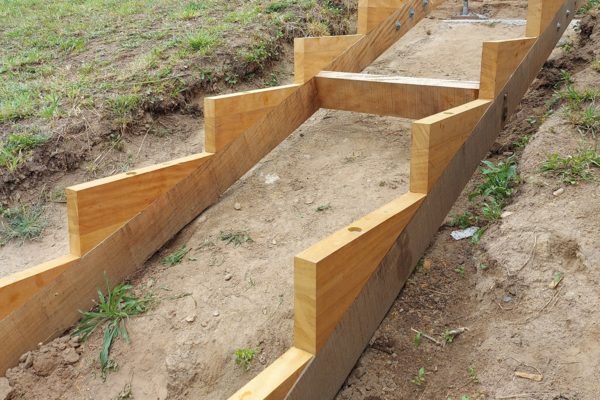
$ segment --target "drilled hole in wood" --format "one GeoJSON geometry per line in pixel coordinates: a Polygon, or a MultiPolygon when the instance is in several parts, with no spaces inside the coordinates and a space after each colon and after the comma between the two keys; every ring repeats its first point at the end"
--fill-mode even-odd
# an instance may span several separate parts
{"type": "Polygon", "coordinates": [[[356,227],[352,226],[354,227],[350,227],[349,226],[348,231],[353,232],[362,232],[362,228],[358,227],[356,227]]]}

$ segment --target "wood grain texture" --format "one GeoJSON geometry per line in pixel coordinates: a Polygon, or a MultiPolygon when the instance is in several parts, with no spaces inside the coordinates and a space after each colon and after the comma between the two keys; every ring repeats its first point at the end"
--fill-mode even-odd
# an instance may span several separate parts
{"type": "Polygon", "coordinates": [[[32,296],[55,279],[59,275],[71,266],[75,264],[79,257],[68,255],[47,262],[20,272],[11,275],[7,277],[0,278],[0,321],[23,304],[32,296]]]}
{"type": "Polygon", "coordinates": [[[366,34],[375,28],[384,21],[404,4],[409,3],[405,0],[359,0],[358,5],[358,11],[357,32],[360,34],[366,34]]]}
{"type": "Polygon", "coordinates": [[[492,41],[484,42],[483,45],[481,66],[480,89],[479,98],[484,99],[493,99],[498,96],[501,90],[536,40],[536,38],[521,38],[519,39],[492,41]]]}
{"type": "Polygon", "coordinates": [[[312,354],[294,347],[292,347],[285,353],[265,369],[261,373],[230,397],[229,400],[283,400],[308,362],[312,359],[312,354]]]}
{"type": "MultiPolygon", "coordinates": [[[[495,99],[464,144],[449,163],[447,167],[375,272],[371,276],[364,288],[345,314],[325,345],[306,368],[286,398],[290,400],[320,400],[333,399],[396,298],[399,292],[454,203],[495,140],[502,127],[505,106],[510,114],[515,110],[529,85],[538,73],[564,31],[566,23],[561,30],[547,29],[533,47],[502,91],[508,94],[505,104],[501,96],[495,99]]],[[[558,15],[563,15],[567,8],[574,9],[576,3],[572,0],[567,0],[558,15]]]]}
{"type": "Polygon", "coordinates": [[[208,160],[213,155],[208,152],[194,155],[104,178],[66,188],[68,222],[70,245],[70,253],[77,256],[83,255],[118,229],[130,219],[146,207],[159,196],[169,190],[177,183],[208,160]]]}
{"type": "Polygon", "coordinates": [[[321,105],[324,108],[414,119],[422,118],[468,102],[477,98],[479,82],[466,82],[420,78],[375,75],[324,71],[320,73],[315,77],[321,105]]]}
{"type": "Polygon", "coordinates": [[[410,176],[410,191],[417,193],[428,193],[431,189],[454,155],[464,142],[491,103],[491,100],[475,100],[468,103],[431,116],[414,122],[412,129],[410,176]]]}
{"type": "Polygon", "coordinates": [[[316,37],[298,38],[294,39],[294,75],[295,83],[299,84],[304,83],[311,79],[345,51],[363,37],[363,35],[345,35],[343,36],[332,36],[316,37]]]}
{"type": "MultiPolygon", "coordinates": [[[[526,36],[533,37],[537,37],[546,30],[551,21],[553,21],[557,11],[563,4],[563,0],[528,0],[527,22],[526,29],[526,36]]],[[[556,22],[563,22],[559,17],[556,22]]],[[[570,10],[571,14],[577,10],[570,10]]]]}
{"type": "Polygon", "coordinates": [[[348,307],[354,300],[371,274],[376,268],[424,198],[424,194],[408,193],[372,212],[297,255],[294,260],[295,308],[294,345],[315,355],[323,345],[348,307]]]}
{"type": "Polygon", "coordinates": [[[315,84],[311,82],[298,89],[256,125],[242,134],[221,152],[217,153],[190,174],[136,215],[126,224],[84,255],[50,284],[38,292],[0,322],[0,337],[4,341],[0,357],[0,375],[16,363],[21,354],[37,346],[39,342],[48,340],[66,331],[79,319],[79,311],[91,308],[96,288],[103,286],[105,272],[110,282],[121,282],[133,273],[168,240],[201,212],[216,201],[221,194],[315,112],[318,108],[315,84]]]}
{"type": "Polygon", "coordinates": [[[253,125],[297,89],[298,85],[294,84],[271,88],[255,90],[205,98],[204,103],[205,138],[205,151],[215,153],[222,150],[242,133],[253,125]]]}

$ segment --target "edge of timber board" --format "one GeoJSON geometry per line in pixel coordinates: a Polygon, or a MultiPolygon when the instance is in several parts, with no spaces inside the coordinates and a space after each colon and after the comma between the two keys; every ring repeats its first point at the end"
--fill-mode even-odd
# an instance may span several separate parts
{"type": "Polygon", "coordinates": [[[383,260],[376,272],[372,274],[364,288],[344,315],[329,339],[304,371],[286,398],[290,400],[321,399],[330,399],[334,397],[350,372],[395,299],[451,207],[491,146],[505,123],[506,117],[514,112],[524,94],[555,46],[567,25],[558,31],[554,26],[558,19],[562,20],[565,11],[577,7],[577,1],[567,0],[559,10],[543,34],[515,69],[510,79],[487,109],[469,137],[452,158],[413,217],[383,260]]]}
{"type": "Polygon", "coordinates": [[[358,11],[357,32],[361,34],[366,34],[386,20],[390,15],[407,3],[407,0],[359,0],[358,5],[358,11]]]}

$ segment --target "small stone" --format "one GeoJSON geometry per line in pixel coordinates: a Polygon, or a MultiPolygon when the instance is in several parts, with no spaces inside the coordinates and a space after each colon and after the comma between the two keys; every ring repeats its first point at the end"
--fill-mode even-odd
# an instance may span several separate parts
{"type": "Polygon", "coordinates": [[[564,188],[561,188],[557,189],[557,190],[553,192],[553,194],[555,197],[559,196],[565,192],[564,188]]]}
{"type": "Polygon", "coordinates": [[[28,369],[32,367],[33,363],[33,355],[30,351],[29,353],[28,351],[26,360],[24,362],[23,367],[24,369],[28,369]]]}
{"type": "Polygon", "coordinates": [[[19,359],[19,363],[21,363],[25,362],[30,353],[31,352],[27,352],[23,354],[22,354],[19,359]]]}
{"type": "Polygon", "coordinates": [[[219,317],[220,314],[219,311],[215,310],[213,313],[213,317],[219,317]]]}
{"type": "Polygon", "coordinates": [[[73,336],[70,340],[69,344],[73,347],[76,348],[80,346],[81,345],[80,338],[79,336],[73,336]]]}
{"type": "Polygon", "coordinates": [[[36,375],[45,377],[52,373],[56,366],[56,362],[54,358],[51,354],[47,353],[39,353],[34,357],[33,364],[33,369],[36,375]]]}
{"type": "Polygon", "coordinates": [[[274,245],[278,244],[277,243],[277,242],[274,238],[272,241],[273,246],[274,245]]]}
{"type": "Polygon", "coordinates": [[[305,200],[305,204],[308,205],[313,204],[314,200],[312,197],[306,197],[305,200]]]}
{"type": "Polygon", "coordinates": [[[185,318],[186,322],[191,323],[193,323],[195,321],[196,317],[195,315],[191,315],[185,318]]]}
{"type": "Polygon", "coordinates": [[[234,209],[239,211],[240,209],[241,211],[242,207],[240,203],[238,202],[237,201],[234,205],[234,209]]]}
{"type": "Polygon", "coordinates": [[[75,350],[74,348],[70,347],[63,351],[62,354],[64,361],[68,364],[73,364],[79,361],[80,356],[79,355],[75,350]]]}
{"type": "Polygon", "coordinates": [[[205,328],[209,325],[208,324],[206,321],[203,321],[201,324],[202,327],[205,328]]]}
{"type": "Polygon", "coordinates": [[[423,271],[427,272],[431,270],[432,266],[432,260],[429,258],[425,258],[423,262],[423,271]]]}
{"type": "Polygon", "coordinates": [[[232,278],[232,274],[229,273],[225,275],[225,281],[230,281],[232,278]]]}
{"type": "Polygon", "coordinates": [[[13,388],[10,385],[8,379],[4,377],[0,377],[0,400],[7,400],[11,398],[13,392],[13,388]]]}
{"type": "Polygon", "coordinates": [[[503,152],[503,155],[506,156],[510,156],[514,155],[514,152],[510,151],[503,152]]]}
{"type": "Polygon", "coordinates": [[[508,303],[512,301],[513,297],[510,295],[506,295],[503,297],[503,301],[506,303],[508,303]]]}
{"type": "Polygon", "coordinates": [[[501,216],[502,219],[506,218],[511,215],[513,214],[513,212],[507,211],[506,211],[502,213],[501,216]]]}

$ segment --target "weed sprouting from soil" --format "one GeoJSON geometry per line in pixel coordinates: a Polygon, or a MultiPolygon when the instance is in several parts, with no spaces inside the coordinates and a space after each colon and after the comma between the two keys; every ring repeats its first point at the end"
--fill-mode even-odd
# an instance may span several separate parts
{"type": "Polygon", "coordinates": [[[2,221],[0,221],[0,245],[3,245],[12,239],[31,240],[38,238],[41,236],[47,224],[43,216],[43,209],[40,205],[30,206],[21,205],[13,208],[5,209],[0,208],[0,217],[2,217],[2,221]]]}
{"type": "Polygon", "coordinates": [[[253,242],[252,238],[249,235],[247,231],[222,231],[220,234],[220,239],[228,244],[234,244],[236,247],[244,243],[249,242],[253,242]]]}
{"type": "Polygon", "coordinates": [[[164,265],[171,267],[181,263],[181,262],[185,256],[190,250],[186,245],[182,245],[179,249],[163,258],[162,263],[164,265]]]}
{"type": "Polygon", "coordinates": [[[254,358],[256,354],[256,350],[252,349],[247,349],[239,349],[234,352],[235,363],[245,371],[247,371],[250,369],[251,363],[254,358]]]}
{"type": "Polygon", "coordinates": [[[26,159],[34,148],[43,144],[48,141],[48,137],[40,134],[22,134],[14,133],[9,135],[7,139],[0,146],[0,168],[3,168],[10,172],[14,172],[26,159]]]}
{"type": "Polygon", "coordinates": [[[456,227],[460,229],[465,229],[477,223],[478,219],[476,215],[468,211],[466,211],[461,214],[456,214],[451,216],[452,218],[449,224],[452,227],[456,227]]]}
{"type": "Polygon", "coordinates": [[[425,368],[421,366],[417,372],[417,374],[411,381],[411,382],[418,386],[420,386],[424,384],[426,380],[425,376],[426,374],[425,368]]]}
{"type": "Polygon", "coordinates": [[[130,295],[129,293],[133,287],[129,284],[125,283],[120,284],[111,289],[108,279],[105,275],[107,293],[105,296],[100,289],[97,289],[98,299],[97,307],[93,311],[81,312],[83,316],[81,320],[73,331],[71,335],[78,336],[85,342],[97,329],[104,327],[103,340],[100,353],[100,362],[103,375],[110,369],[115,368],[116,364],[109,357],[112,346],[116,340],[120,337],[129,342],[129,336],[126,325],[127,320],[131,317],[145,313],[154,301],[152,296],[148,295],[141,298],[130,295]]]}
{"type": "Polygon", "coordinates": [[[541,167],[542,171],[560,178],[565,184],[575,185],[582,181],[588,181],[592,180],[594,176],[592,172],[592,168],[600,168],[600,155],[595,150],[587,149],[582,149],[576,154],[563,157],[556,153],[550,154],[541,167]]]}

